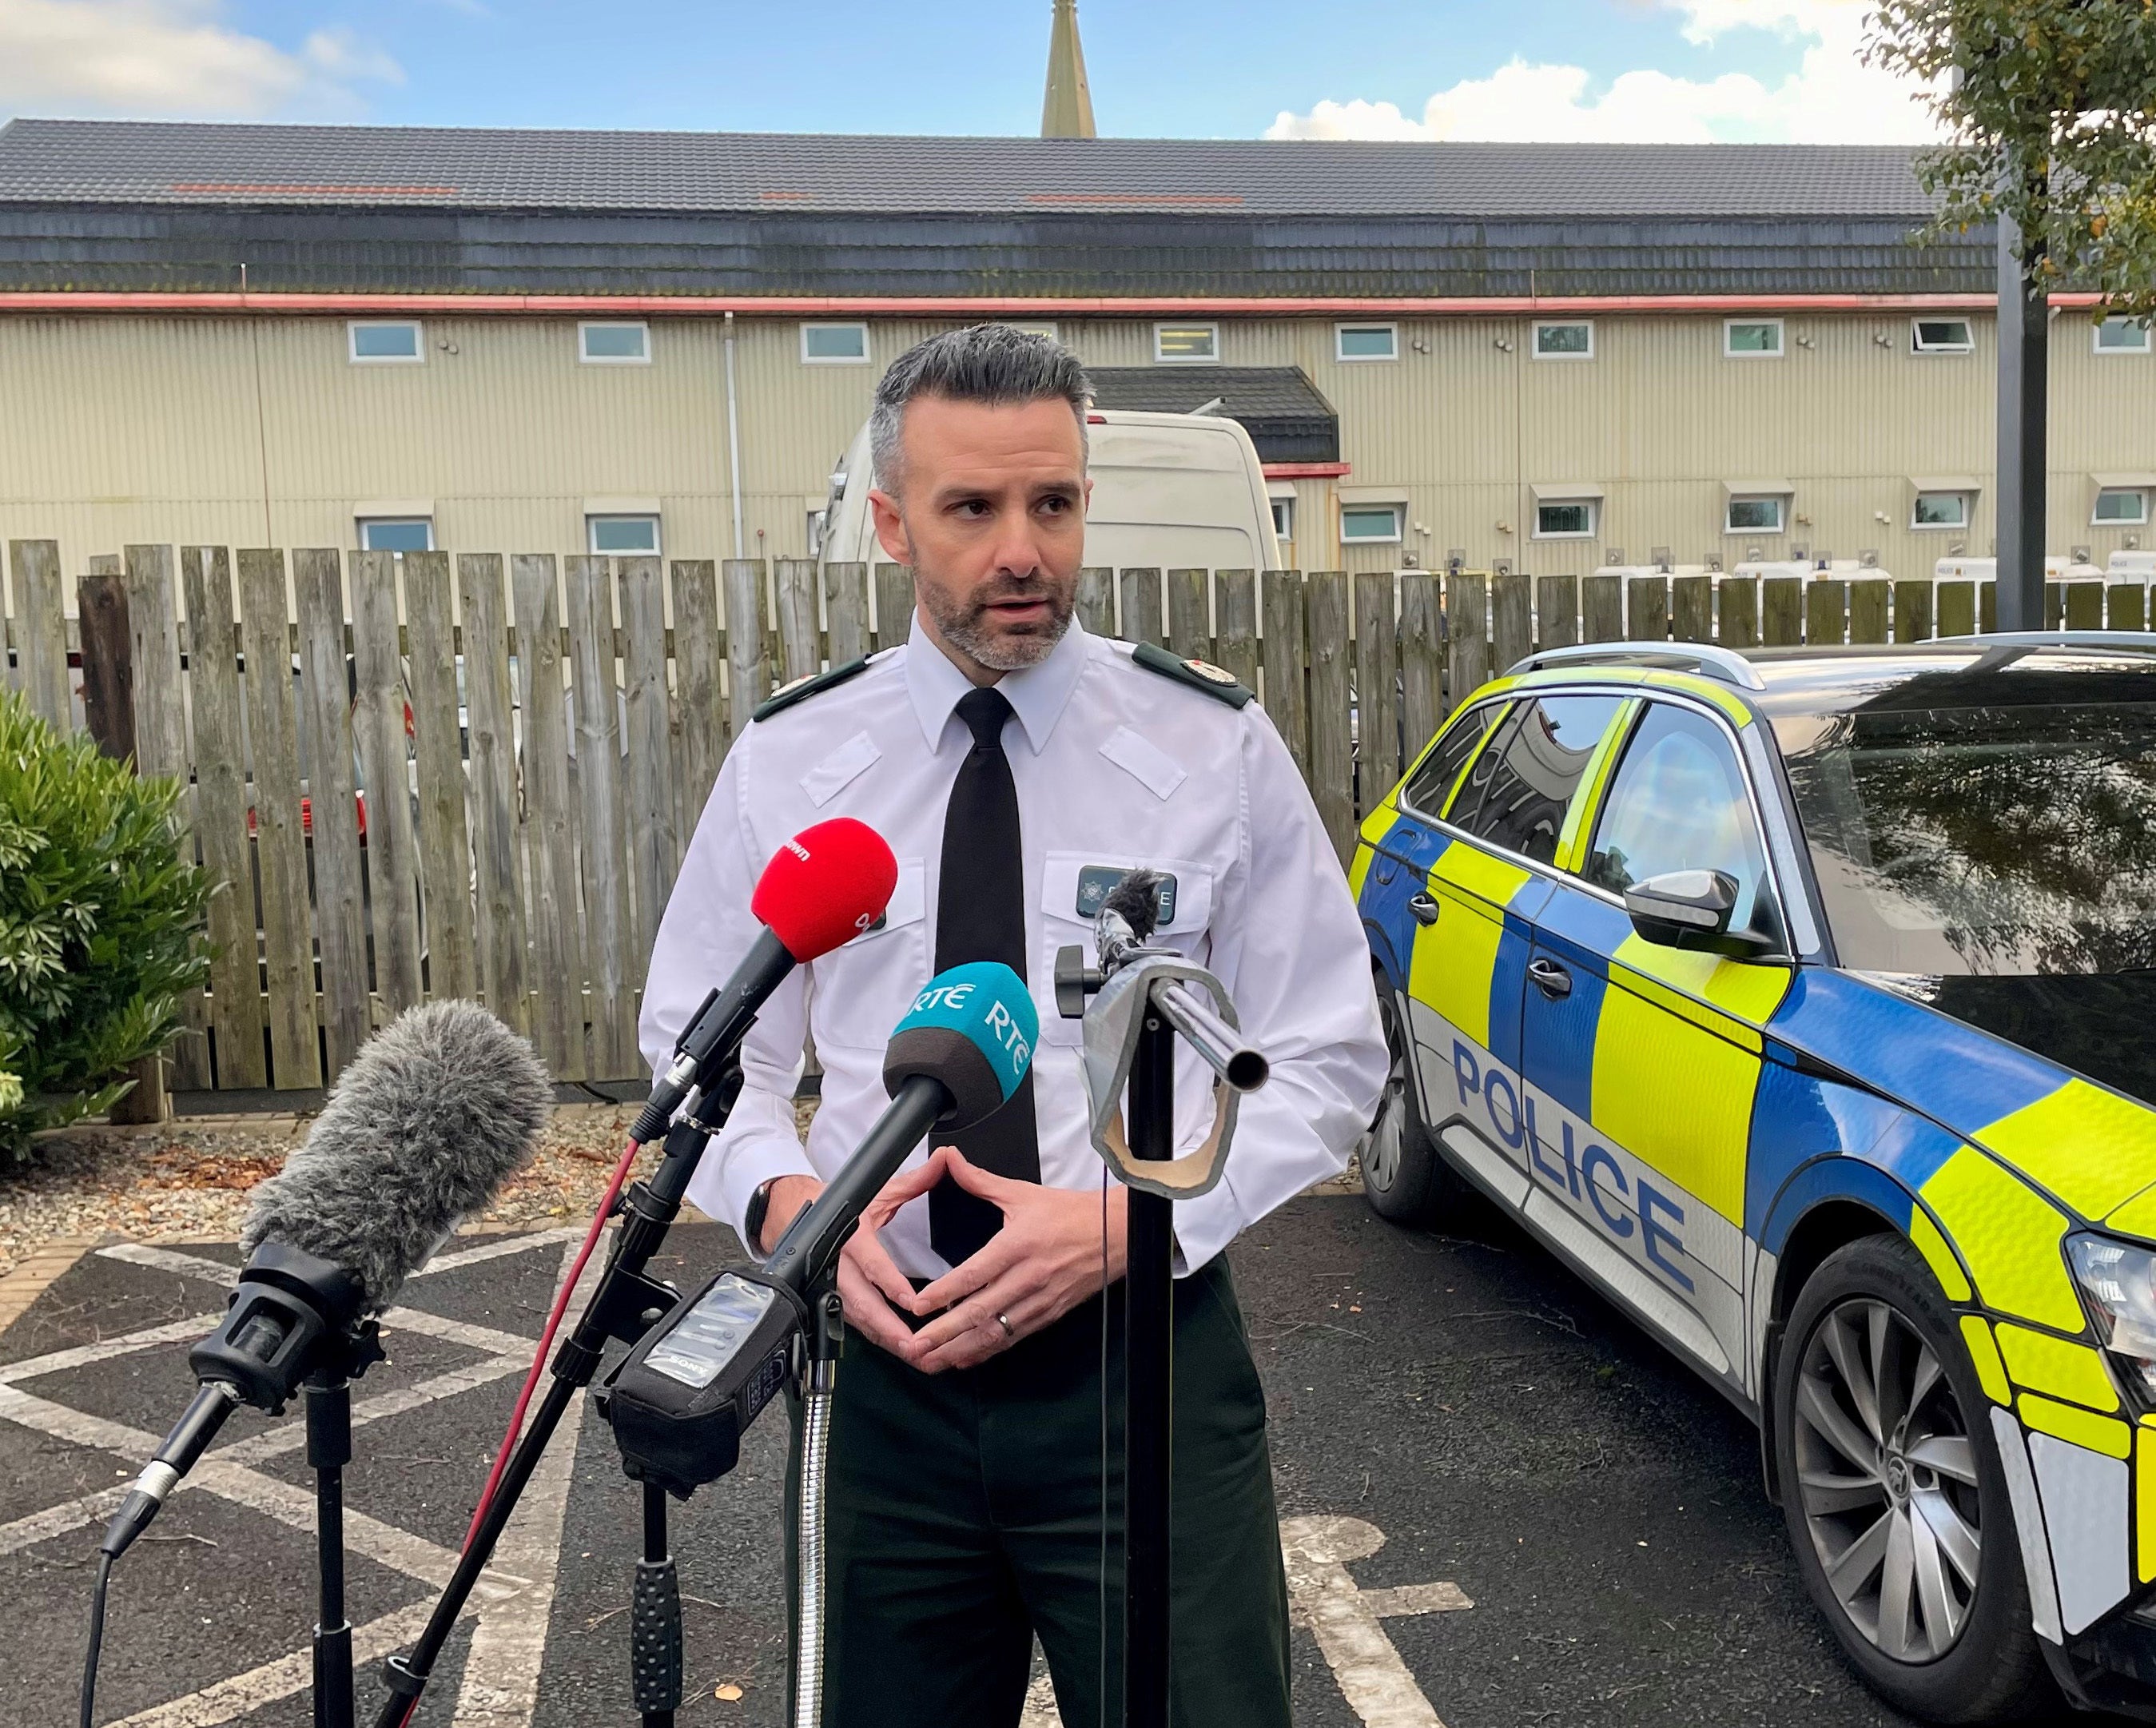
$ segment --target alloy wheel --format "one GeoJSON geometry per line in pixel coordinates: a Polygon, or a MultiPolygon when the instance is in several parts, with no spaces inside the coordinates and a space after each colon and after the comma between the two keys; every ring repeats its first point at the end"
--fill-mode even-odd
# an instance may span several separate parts
{"type": "Polygon", "coordinates": [[[1953,1648],[1969,1622],[1981,1572],[1982,1541],[1976,1458],[1964,1415],[1937,1355],[1907,1319],[1887,1301],[1855,1296],[1826,1311],[1805,1341],[1793,1416],[1799,1495],[1812,1542],[1829,1584],[1851,1625],[1884,1656],[1911,1664],[1936,1661],[1953,1648]]]}
{"type": "Polygon", "coordinates": [[[1362,1163],[1370,1184],[1382,1190],[1390,1190],[1399,1180],[1411,1103],[1408,1088],[1411,1083],[1403,1039],[1399,1036],[1395,1011],[1389,1005],[1381,1005],[1389,1049],[1389,1066],[1380,1103],[1362,1152],[1362,1163]]]}

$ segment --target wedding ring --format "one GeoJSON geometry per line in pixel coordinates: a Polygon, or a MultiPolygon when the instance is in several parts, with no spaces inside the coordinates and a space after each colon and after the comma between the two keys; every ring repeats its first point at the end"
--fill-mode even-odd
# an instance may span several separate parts
{"type": "Polygon", "coordinates": [[[994,1317],[1002,1329],[1007,1339],[1014,1336],[1014,1329],[1007,1316],[999,1313],[994,1317]]]}

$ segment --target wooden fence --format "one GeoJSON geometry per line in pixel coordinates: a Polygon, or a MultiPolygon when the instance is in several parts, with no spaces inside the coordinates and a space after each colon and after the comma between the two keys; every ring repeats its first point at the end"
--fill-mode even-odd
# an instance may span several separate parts
{"type": "MultiPolygon", "coordinates": [[[[10,542],[8,681],[55,724],[81,723],[73,648],[100,702],[115,656],[128,664],[135,753],[143,772],[182,776],[190,841],[212,877],[213,972],[170,1058],[177,1088],[311,1089],[334,1077],[372,1027],[426,995],[477,996],[532,1039],[560,1079],[635,1080],[637,999],[659,917],[727,745],[772,687],[903,640],[911,607],[910,573],[891,565],[681,559],[136,546],[86,563],[81,627],[68,618],[56,543],[10,542]]],[[[1989,625],[1992,596],[1968,582],[1753,579],[1087,569],[1077,599],[1086,627],[1214,661],[1262,693],[1344,858],[1363,805],[1382,795],[1458,697],[1536,648],[1622,637],[1757,644],[1925,640],[1989,625]]],[[[2072,628],[2147,629],[2149,597],[2138,585],[2053,584],[2053,620],[2072,628]]]]}

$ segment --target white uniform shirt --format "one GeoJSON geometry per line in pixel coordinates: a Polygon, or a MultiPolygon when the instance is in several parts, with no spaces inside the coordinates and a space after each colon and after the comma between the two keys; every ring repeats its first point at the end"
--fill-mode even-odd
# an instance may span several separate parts
{"type": "MultiPolygon", "coordinates": [[[[1081,873],[1149,866],[1176,877],[1173,914],[1156,937],[1211,969],[1231,993],[1250,1041],[1271,1060],[1270,1083],[1243,1099],[1223,1179],[1211,1193],[1174,1207],[1178,1272],[1199,1267],[1245,1227],[1314,1182],[1337,1174],[1373,1113],[1387,1067],[1368,950],[1341,867],[1291,756],[1256,703],[1237,709],[1133,663],[1129,645],[1088,635],[1075,623],[1045,661],[998,681],[1014,712],[1003,735],[1021,811],[1029,981],[1041,1018],[1034,1072],[1042,1181],[1095,1191],[1109,1177],[1089,1138],[1078,1022],[1057,1014],[1052,988],[1056,949],[1090,941],[1091,918],[1078,909],[1081,873]]],[[[704,994],[729,976],[757,933],[749,898],[765,863],[784,841],[814,822],[847,815],[875,827],[897,856],[899,879],[884,925],[793,973],[765,1006],[743,1048],[744,1091],[688,1191],[700,1207],[738,1228],[757,1186],[788,1173],[834,1176],[889,1103],[880,1074],[887,1039],[932,972],[945,805],[971,736],[954,707],[972,685],[916,624],[910,644],[877,656],[863,672],[747,728],[727,755],[663,917],[645,989],[639,1037],[646,1060],[660,1066],[704,994]],[[822,1098],[803,1151],[792,1103],[808,1031],[824,1070],[822,1098]]],[[[926,1197],[901,1208],[882,1237],[902,1273],[932,1278],[948,1268],[930,1246],[926,1197]]],[[[1178,1151],[1199,1144],[1211,1124],[1211,1075],[1184,1049],[1177,1076],[1178,1151]]]]}

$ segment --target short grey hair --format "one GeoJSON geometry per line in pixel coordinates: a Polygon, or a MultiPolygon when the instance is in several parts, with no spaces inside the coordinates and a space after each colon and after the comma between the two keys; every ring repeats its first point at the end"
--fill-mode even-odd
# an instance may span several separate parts
{"type": "Polygon", "coordinates": [[[899,490],[902,465],[901,439],[904,409],[914,398],[925,395],[994,406],[1018,405],[1039,400],[1061,399],[1069,404],[1077,422],[1082,451],[1086,446],[1086,414],[1092,388],[1077,357],[1051,338],[1001,324],[979,324],[944,332],[919,342],[895,361],[879,383],[870,424],[870,455],[877,484],[895,495],[899,490]]]}

